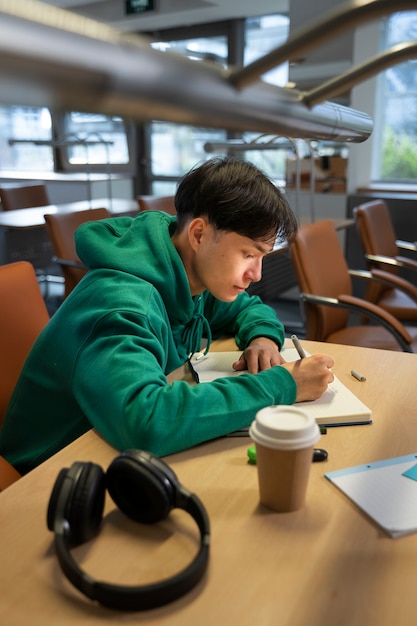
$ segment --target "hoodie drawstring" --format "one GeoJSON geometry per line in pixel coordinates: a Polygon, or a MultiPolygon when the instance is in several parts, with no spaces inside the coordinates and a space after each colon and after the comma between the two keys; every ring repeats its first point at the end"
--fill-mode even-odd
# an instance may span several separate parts
{"type": "Polygon", "coordinates": [[[207,346],[205,352],[208,352],[212,339],[211,329],[208,321],[202,313],[196,313],[187,324],[184,328],[182,334],[182,341],[187,346],[188,354],[200,351],[201,347],[200,344],[203,336],[207,336],[207,346]]]}

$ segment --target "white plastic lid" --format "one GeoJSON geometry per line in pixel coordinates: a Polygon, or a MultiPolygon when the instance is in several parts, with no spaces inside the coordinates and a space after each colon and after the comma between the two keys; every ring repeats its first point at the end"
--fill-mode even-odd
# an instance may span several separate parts
{"type": "Polygon", "coordinates": [[[308,447],[317,442],[320,437],[320,430],[314,418],[310,415],[306,411],[294,406],[279,405],[267,407],[259,411],[249,430],[249,434],[255,442],[270,448],[285,449],[300,449],[308,447]]]}

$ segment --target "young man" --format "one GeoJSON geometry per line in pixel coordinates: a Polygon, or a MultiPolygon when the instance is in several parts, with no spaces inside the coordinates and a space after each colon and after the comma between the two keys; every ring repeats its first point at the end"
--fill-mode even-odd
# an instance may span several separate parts
{"type": "Polygon", "coordinates": [[[317,355],[292,363],[284,363],[279,351],[284,341],[284,329],[273,310],[245,291],[252,281],[260,280],[263,259],[278,238],[292,239],[297,227],[295,217],[277,187],[252,164],[232,159],[214,159],[190,171],[180,182],[176,196],[177,218],[155,211],[142,212],[135,218],[123,217],[88,223],[79,228],[75,237],[79,257],[91,270],[55,313],[33,347],[18,381],[0,435],[0,452],[22,473],[27,472],[92,427],[117,449],[142,448],[163,456],[250,425],[258,409],[273,404],[285,404],[318,398],[333,379],[331,356],[317,355]],[[192,386],[183,380],[168,384],[166,375],[183,364],[191,353],[199,351],[203,337],[210,347],[211,340],[232,333],[242,353],[234,368],[249,370],[244,375],[192,386]]]}

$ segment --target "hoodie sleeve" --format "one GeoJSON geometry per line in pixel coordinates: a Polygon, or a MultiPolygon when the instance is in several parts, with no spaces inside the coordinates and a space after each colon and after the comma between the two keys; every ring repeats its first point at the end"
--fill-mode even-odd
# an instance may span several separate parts
{"type": "Polygon", "coordinates": [[[144,319],[134,313],[118,311],[100,321],[94,329],[92,335],[79,352],[72,382],[73,393],[88,420],[109,443],[119,449],[132,447],[145,449],[159,455],[170,454],[250,425],[258,409],[274,404],[293,404],[296,396],[296,384],[290,373],[283,367],[277,366],[257,374],[246,374],[191,386],[185,380],[169,384],[164,373],[164,364],[167,334],[160,316],[144,319]]]}
{"type": "Polygon", "coordinates": [[[213,337],[217,338],[230,333],[231,329],[235,336],[235,341],[240,349],[244,349],[256,337],[267,337],[276,342],[280,349],[284,343],[285,334],[283,325],[272,308],[264,304],[258,296],[251,296],[245,292],[238,297],[232,304],[221,302],[209,294],[206,295],[205,309],[207,318],[211,326],[213,337]]]}

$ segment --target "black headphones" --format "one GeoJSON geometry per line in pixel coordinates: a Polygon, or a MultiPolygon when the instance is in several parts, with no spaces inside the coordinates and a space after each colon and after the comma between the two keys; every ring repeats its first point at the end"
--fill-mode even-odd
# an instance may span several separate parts
{"type": "Polygon", "coordinates": [[[89,598],[113,609],[132,610],[144,610],[164,605],[182,596],[194,587],[206,571],[209,556],[210,526],[206,510],[199,498],[183,487],[170,467],[158,457],[148,452],[139,450],[126,450],[113,460],[105,474],[100,466],[93,463],[75,462],[71,467],[62,469],[55,482],[48,506],[47,526],[55,535],[55,547],[59,563],[65,575],[75,587],[89,598]],[[140,586],[124,586],[95,581],[79,568],[69,549],[83,543],[97,535],[104,509],[106,487],[115,503],[122,512],[137,522],[148,524],[164,519],[174,507],[182,509],[190,514],[198,526],[201,538],[199,550],[192,562],[176,575],[156,583],[140,586]]]}

